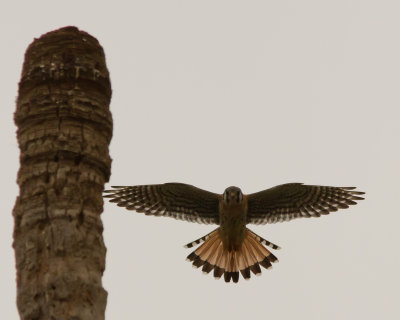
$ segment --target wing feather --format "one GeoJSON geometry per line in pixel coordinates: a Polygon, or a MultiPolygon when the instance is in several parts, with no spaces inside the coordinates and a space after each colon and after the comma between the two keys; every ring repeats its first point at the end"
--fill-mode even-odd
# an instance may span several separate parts
{"type": "Polygon", "coordinates": [[[259,192],[247,195],[248,203],[247,223],[260,224],[272,223],[292,220],[292,219],[304,217],[317,217],[357,204],[356,200],[362,200],[365,198],[359,197],[365,192],[353,191],[356,187],[337,187],[325,186],[305,185],[301,183],[290,183],[281,185],[259,192]]]}
{"type": "Polygon", "coordinates": [[[167,183],[165,184],[130,186],[112,186],[113,189],[104,191],[106,193],[105,198],[110,198],[109,202],[114,202],[119,206],[124,207],[129,210],[134,210],[148,215],[159,216],[166,216],[181,220],[209,224],[219,224],[218,208],[219,202],[217,194],[186,184],[178,183],[167,183]]]}

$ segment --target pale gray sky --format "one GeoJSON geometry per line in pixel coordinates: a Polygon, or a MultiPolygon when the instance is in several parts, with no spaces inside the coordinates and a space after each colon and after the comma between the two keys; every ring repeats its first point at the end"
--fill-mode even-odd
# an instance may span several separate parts
{"type": "Polygon", "coordinates": [[[246,194],[287,182],[356,187],[366,192],[367,199],[356,206],[318,219],[301,220],[251,228],[257,233],[282,247],[276,254],[281,262],[248,282],[241,279],[237,285],[217,281],[192,268],[185,258],[191,251],[182,246],[212,230],[212,226],[198,225],[166,218],[147,217],[106,203],[103,216],[105,241],[108,249],[104,285],[109,294],[106,314],[108,319],[154,319],[165,318],[186,319],[262,319],[399,319],[400,256],[399,245],[400,115],[400,2],[386,0],[220,1],[161,0],[155,1],[28,1],[0,0],[1,71],[0,126],[3,155],[1,174],[3,180],[0,228],[0,245],[3,258],[0,268],[2,319],[16,319],[14,254],[11,247],[13,222],[11,213],[18,190],[15,182],[19,156],[12,119],[24,52],[34,38],[59,27],[74,25],[96,37],[104,48],[113,86],[112,110],[114,122],[114,135],[111,146],[113,162],[111,183],[119,185],[157,183],[172,181],[186,182],[219,193],[230,185],[238,185],[246,194]]]}

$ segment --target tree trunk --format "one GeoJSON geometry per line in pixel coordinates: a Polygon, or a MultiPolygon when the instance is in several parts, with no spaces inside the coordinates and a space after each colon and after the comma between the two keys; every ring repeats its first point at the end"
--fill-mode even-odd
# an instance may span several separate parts
{"type": "Polygon", "coordinates": [[[112,122],[109,106],[111,95],[111,87],[103,50],[96,39],[74,27],[67,27],[46,34],[32,43],[27,49],[20,82],[15,120],[20,151],[20,168],[17,180],[20,190],[13,212],[14,220],[14,244],[17,273],[17,304],[21,319],[104,319],[107,296],[107,292],[103,289],[101,277],[105,268],[105,247],[102,236],[103,227],[100,217],[103,206],[102,194],[104,183],[109,180],[111,162],[108,147],[112,134],[112,122]]]}

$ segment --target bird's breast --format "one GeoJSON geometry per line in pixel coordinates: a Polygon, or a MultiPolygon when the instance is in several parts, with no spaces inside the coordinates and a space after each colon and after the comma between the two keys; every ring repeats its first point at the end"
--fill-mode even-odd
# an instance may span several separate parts
{"type": "Polygon", "coordinates": [[[220,222],[220,235],[222,239],[224,247],[229,250],[235,250],[239,249],[244,239],[246,227],[247,201],[243,201],[239,204],[225,204],[224,202],[220,202],[219,210],[220,222]]]}

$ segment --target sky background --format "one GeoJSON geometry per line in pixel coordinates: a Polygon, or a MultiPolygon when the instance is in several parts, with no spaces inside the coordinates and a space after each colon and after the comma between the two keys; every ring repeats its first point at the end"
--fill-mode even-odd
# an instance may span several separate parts
{"type": "Polygon", "coordinates": [[[110,185],[134,185],[179,181],[220,193],[229,185],[239,186],[246,194],[288,182],[341,186],[356,186],[367,193],[366,200],[355,206],[319,219],[296,220],[288,223],[250,227],[255,232],[282,247],[276,254],[280,261],[271,271],[264,270],[262,276],[227,284],[192,268],[185,258],[192,251],[182,246],[211,231],[213,226],[192,224],[167,218],[147,217],[107,203],[102,217],[108,261],[102,283],[108,292],[107,319],[224,319],[356,319],[399,319],[400,277],[399,223],[400,135],[400,4],[397,0],[275,1],[168,0],[124,1],[32,1],[0,0],[1,74],[0,113],[2,197],[0,223],[0,246],[3,259],[0,268],[2,319],[19,319],[15,303],[15,263],[12,242],[13,219],[11,213],[18,191],[16,180],[19,153],[13,120],[18,84],[26,47],[42,34],[67,25],[74,25],[96,37],[104,48],[113,88],[111,107],[114,123],[114,134],[110,150],[113,161],[110,185]]]}

